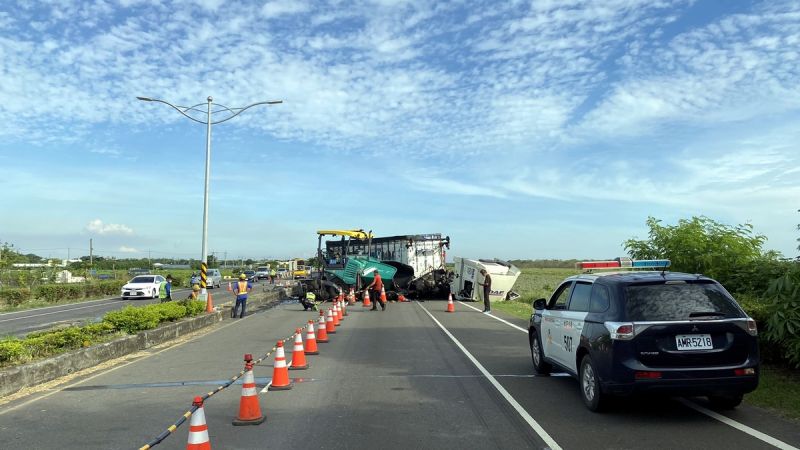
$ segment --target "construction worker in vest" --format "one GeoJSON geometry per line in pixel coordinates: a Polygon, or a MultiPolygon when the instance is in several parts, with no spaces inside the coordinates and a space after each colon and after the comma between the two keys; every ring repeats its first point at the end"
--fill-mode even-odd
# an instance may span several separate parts
{"type": "Polygon", "coordinates": [[[195,284],[192,286],[192,290],[190,294],[187,299],[190,300],[197,300],[201,289],[199,284],[195,284]]]}
{"type": "Polygon", "coordinates": [[[304,311],[308,311],[309,309],[313,311],[317,311],[316,302],[316,297],[315,292],[309,291],[305,294],[305,298],[301,297],[301,302],[304,307],[304,311]]]}
{"type": "Polygon", "coordinates": [[[382,279],[377,269],[372,272],[373,274],[373,281],[366,287],[369,291],[370,295],[370,299],[372,302],[372,310],[376,310],[379,303],[380,303],[382,311],[386,309],[386,304],[380,300],[383,284],[382,279]]]}
{"type": "Polygon", "coordinates": [[[276,275],[277,273],[275,269],[273,268],[271,269],[270,270],[270,284],[274,284],[276,275]]]}
{"type": "Polygon", "coordinates": [[[161,303],[168,301],[167,296],[168,289],[167,288],[168,282],[165,280],[160,283],[159,290],[159,298],[161,303]]]}
{"type": "Polygon", "coordinates": [[[247,280],[247,276],[244,274],[240,274],[238,282],[234,285],[233,290],[236,297],[236,302],[232,312],[232,317],[236,318],[240,305],[242,310],[239,314],[239,318],[243,318],[245,314],[248,294],[252,289],[251,283],[247,280]]]}

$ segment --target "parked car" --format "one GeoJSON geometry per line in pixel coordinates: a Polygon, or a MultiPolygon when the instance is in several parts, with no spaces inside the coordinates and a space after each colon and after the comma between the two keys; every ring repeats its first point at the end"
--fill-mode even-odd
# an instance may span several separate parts
{"type": "Polygon", "coordinates": [[[256,272],[257,271],[251,270],[245,270],[240,273],[246,274],[244,275],[246,276],[248,281],[253,282],[259,281],[258,280],[256,272]]]}
{"type": "Polygon", "coordinates": [[[160,275],[141,275],[133,278],[121,288],[121,295],[122,299],[135,298],[143,298],[147,297],[152,298],[157,298],[159,293],[160,283],[166,280],[160,275]]]}
{"type": "MultiPolygon", "coordinates": [[[[581,398],[589,410],[598,411],[610,396],[640,393],[655,393],[679,396],[707,396],[712,405],[725,409],[737,407],[745,394],[756,389],[759,379],[759,354],[756,324],[717,281],[700,275],[665,271],[669,262],[661,269],[643,272],[587,273],[566,278],[548,299],[535,299],[529,326],[529,339],[534,370],[543,375],[554,369],[565,371],[579,380],[581,398]]],[[[591,262],[596,267],[614,267],[597,265],[614,262],[591,262]]],[[[633,267],[644,265],[645,261],[633,261],[633,267]]]]}
{"type": "Polygon", "coordinates": [[[258,280],[264,279],[268,279],[270,271],[268,267],[258,267],[256,270],[255,274],[258,280]]]}
{"type": "MultiPolygon", "coordinates": [[[[221,287],[222,277],[221,272],[217,269],[207,269],[207,288],[217,288],[221,287]]],[[[197,284],[201,284],[201,279],[199,271],[198,273],[193,273],[190,279],[190,286],[197,284]]]]}

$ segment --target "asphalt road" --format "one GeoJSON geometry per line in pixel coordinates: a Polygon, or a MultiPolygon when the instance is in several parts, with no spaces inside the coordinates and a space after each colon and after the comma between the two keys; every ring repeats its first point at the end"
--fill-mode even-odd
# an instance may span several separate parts
{"type": "MultiPolygon", "coordinates": [[[[260,426],[234,427],[230,423],[237,413],[242,388],[235,385],[210,398],[204,405],[212,447],[230,449],[281,448],[434,448],[438,449],[497,448],[633,449],[638,448],[724,449],[791,448],[800,446],[800,427],[748,405],[722,414],[707,410],[704,400],[620,400],[607,412],[599,414],[588,412],[581,402],[576,381],[566,376],[533,377],[528,345],[523,321],[510,319],[505,323],[458,302],[456,314],[444,313],[445,302],[390,304],[387,311],[368,311],[355,305],[328,344],[320,344],[321,355],[309,356],[310,369],[290,372],[296,383],[292,390],[260,393],[260,405],[268,420],[260,426]]],[[[139,448],[176,421],[189,408],[192,397],[212,390],[240,371],[244,352],[260,356],[316,314],[305,312],[296,304],[285,304],[238,320],[226,320],[202,336],[163,350],[156,350],[105,372],[0,406],[0,440],[4,448],[48,449],[53,448],[139,448]]],[[[188,421],[156,448],[186,448],[188,421]]],[[[271,358],[254,368],[259,391],[266,385],[272,373],[271,358]]]]}
{"type": "MultiPolygon", "coordinates": [[[[159,302],[159,299],[132,299],[124,300],[119,297],[110,297],[101,299],[63,305],[54,306],[0,314],[0,336],[6,336],[11,335],[20,337],[32,332],[48,329],[63,324],[74,324],[99,320],[105,313],[122,308],[129,305],[138,306],[159,302]]],[[[225,298],[229,300],[230,295],[225,291],[226,281],[221,289],[208,289],[214,298],[225,298]]],[[[188,296],[189,289],[173,289],[173,299],[181,299],[188,296]]]]}

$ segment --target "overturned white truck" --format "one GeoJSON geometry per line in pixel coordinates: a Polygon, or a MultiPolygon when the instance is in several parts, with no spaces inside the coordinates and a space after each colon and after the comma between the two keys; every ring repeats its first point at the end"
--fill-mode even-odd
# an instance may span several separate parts
{"type": "Polygon", "coordinates": [[[480,274],[480,269],[485,269],[492,279],[491,288],[489,297],[490,301],[500,301],[519,297],[512,289],[521,271],[510,263],[496,259],[470,259],[454,257],[454,276],[450,285],[450,291],[457,300],[483,301],[483,288],[477,283],[483,283],[484,276],[480,274]]]}

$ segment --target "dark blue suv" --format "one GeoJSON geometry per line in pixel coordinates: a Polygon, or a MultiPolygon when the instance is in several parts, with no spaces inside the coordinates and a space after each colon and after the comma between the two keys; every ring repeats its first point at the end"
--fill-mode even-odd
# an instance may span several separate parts
{"type": "Polygon", "coordinates": [[[610,395],[627,395],[644,392],[681,396],[707,396],[713,405],[720,408],[735,408],[742,400],[743,394],[757,389],[759,373],[759,358],[756,323],[739,306],[733,298],[718,282],[705,276],[663,271],[583,274],[570,277],[562,282],[549,299],[536,299],[529,326],[529,338],[534,370],[540,374],[547,374],[555,367],[578,378],[583,401],[590,410],[599,411],[610,395]]]}

